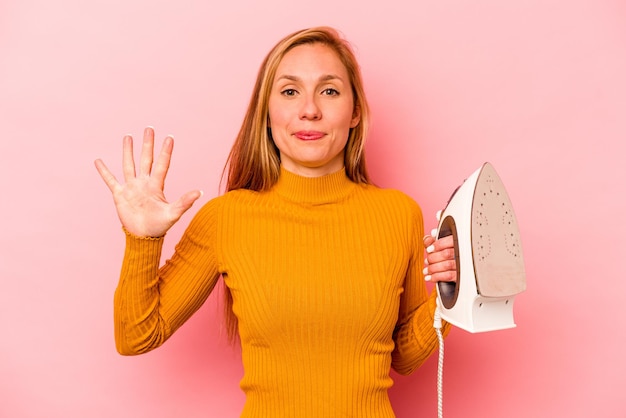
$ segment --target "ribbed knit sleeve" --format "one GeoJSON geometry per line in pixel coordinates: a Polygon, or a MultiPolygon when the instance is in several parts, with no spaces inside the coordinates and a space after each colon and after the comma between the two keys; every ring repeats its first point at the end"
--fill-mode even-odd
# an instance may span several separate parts
{"type": "Polygon", "coordinates": [[[145,353],[163,344],[205,301],[219,278],[219,271],[215,236],[217,232],[217,204],[213,201],[204,206],[193,219],[177,246],[174,255],[159,269],[163,238],[146,238],[138,237],[126,232],[126,246],[119,283],[114,296],[114,321],[116,346],[119,353],[129,355],[145,353]]]}
{"type": "MultiPolygon", "coordinates": [[[[413,222],[411,236],[413,252],[410,259],[404,284],[404,291],[401,298],[398,324],[394,333],[395,348],[392,354],[392,367],[399,373],[405,375],[409,374],[422,365],[438,346],[438,339],[433,325],[436,302],[436,291],[433,290],[429,297],[423,278],[424,254],[423,235],[423,220],[420,208],[416,203],[413,207],[413,222]]],[[[444,321],[442,330],[445,337],[449,333],[451,326],[444,321]]]]}

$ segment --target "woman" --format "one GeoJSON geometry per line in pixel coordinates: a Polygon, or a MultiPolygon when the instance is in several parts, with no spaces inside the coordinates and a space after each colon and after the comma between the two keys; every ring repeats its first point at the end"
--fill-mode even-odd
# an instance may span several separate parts
{"type": "Polygon", "coordinates": [[[119,184],[99,159],[95,165],[111,191],[126,234],[126,251],[115,299],[116,345],[121,354],[139,354],[158,347],[200,307],[222,276],[229,300],[228,321],[240,338],[245,373],[240,385],[247,395],[242,417],[394,417],[386,390],[391,386],[390,367],[405,375],[420,366],[438,345],[433,325],[435,295],[428,295],[423,280],[456,280],[452,242],[424,237],[421,210],[411,198],[397,191],[380,189],[370,184],[363,154],[368,118],[368,108],[356,59],[348,46],[333,29],[321,27],[297,32],[283,39],[269,53],[261,67],[244,122],[228,159],[228,192],[208,202],[194,217],[171,258],[159,269],[160,253],[165,233],[202,194],[198,191],[189,192],[170,205],[162,194],[174,141],[168,137],[153,167],[154,130],[145,130],[139,172],[136,176],[130,137],[124,137],[124,185],[119,184]],[[424,271],[423,246],[429,246],[428,264],[424,271]]]}

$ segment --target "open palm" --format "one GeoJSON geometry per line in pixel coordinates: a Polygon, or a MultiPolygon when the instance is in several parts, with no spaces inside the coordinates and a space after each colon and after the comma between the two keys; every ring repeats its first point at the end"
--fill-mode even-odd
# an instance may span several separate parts
{"type": "Polygon", "coordinates": [[[139,173],[137,173],[133,154],[133,140],[131,136],[125,136],[123,143],[123,163],[124,185],[120,183],[100,159],[94,162],[100,175],[112,193],[118,215],[124,227],[132,234],[144,237],[159,237],[164,235],[193,204],[201,195],[200,191],[196,190],[188,192],[172,203],[168,203],[164,194],[164,183],[170,164],[173,147],[173,139],[169,136],[165,138],[162,148],[155,162],[154,159],[154,130],[149,127],[145,129],[139,165],[139,173]]]}

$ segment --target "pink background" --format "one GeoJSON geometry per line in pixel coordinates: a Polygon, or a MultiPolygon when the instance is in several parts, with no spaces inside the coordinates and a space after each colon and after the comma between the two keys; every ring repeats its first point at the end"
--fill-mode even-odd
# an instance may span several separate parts
{"type": "MultiPolygon", "coordinates": [[[[178,141],[166,192],[173,198],[194,187],[206,191],[201,204],[219,193],[220,172],[248,101],[256,71],[263,56],[278,39],[296,29],[322,24],[335,25],[352,41],[361,62],[374,117],[368,157],[375,180],[382,186],[398,188],[413,196],[424,208],[427,231],[435,226],[434,215],[460,181],[486,161],[492,162],[506,185],[521,226],[529,289],[515,300],[517,329],[474,335],[455,329],[446,343],[445,410],[447,417],[626,417],[624,341],[624,246],[626,105],[626,4],[620,0],[341,1],[294,2],[290,0],[226,1],[216,6],[207,1],[81,1],[5,0],[0,3],[0,185],[3,224],[0,241],[0,417],[236,417],[244,399],[237,385],[242,373],[238,350],[227,346],[216,294],[164,347],[144,356],[125,358],[115,353],[112,331],[112,298],[119,270],[124,241],[109,193],[92,164],[100,156],[120,175],[122,135],[129,133],[139,137],[145,125],[154,125],[159,138],[172,133],[178,141]]],[[[410,377],[396,376],[391,395],[398,417],[436,417],[436,357],[410,377]]],[[[192,215],[188,213],[169,235],[165,251],[169,253],[192,215]]]]}

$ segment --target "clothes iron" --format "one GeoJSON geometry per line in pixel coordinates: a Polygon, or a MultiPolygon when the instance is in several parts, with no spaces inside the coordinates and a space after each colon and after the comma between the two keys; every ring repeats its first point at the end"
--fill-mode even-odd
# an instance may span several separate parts
{"type": "Polygon", "coordinates": [[[454,245],[457,264],[457,283],[440,282],[437,284],[438,300],[441,318],[458,327],[473,333],[491,331],[515,327],[513,308],[515,296],[526,290],[526,277],[519,228],[509,197],[501,180],[491,164],[486,162],[468,178],[464,182],[453,194],[440,216],[436,239],[451,235],[454,239],[454,245]]]}

